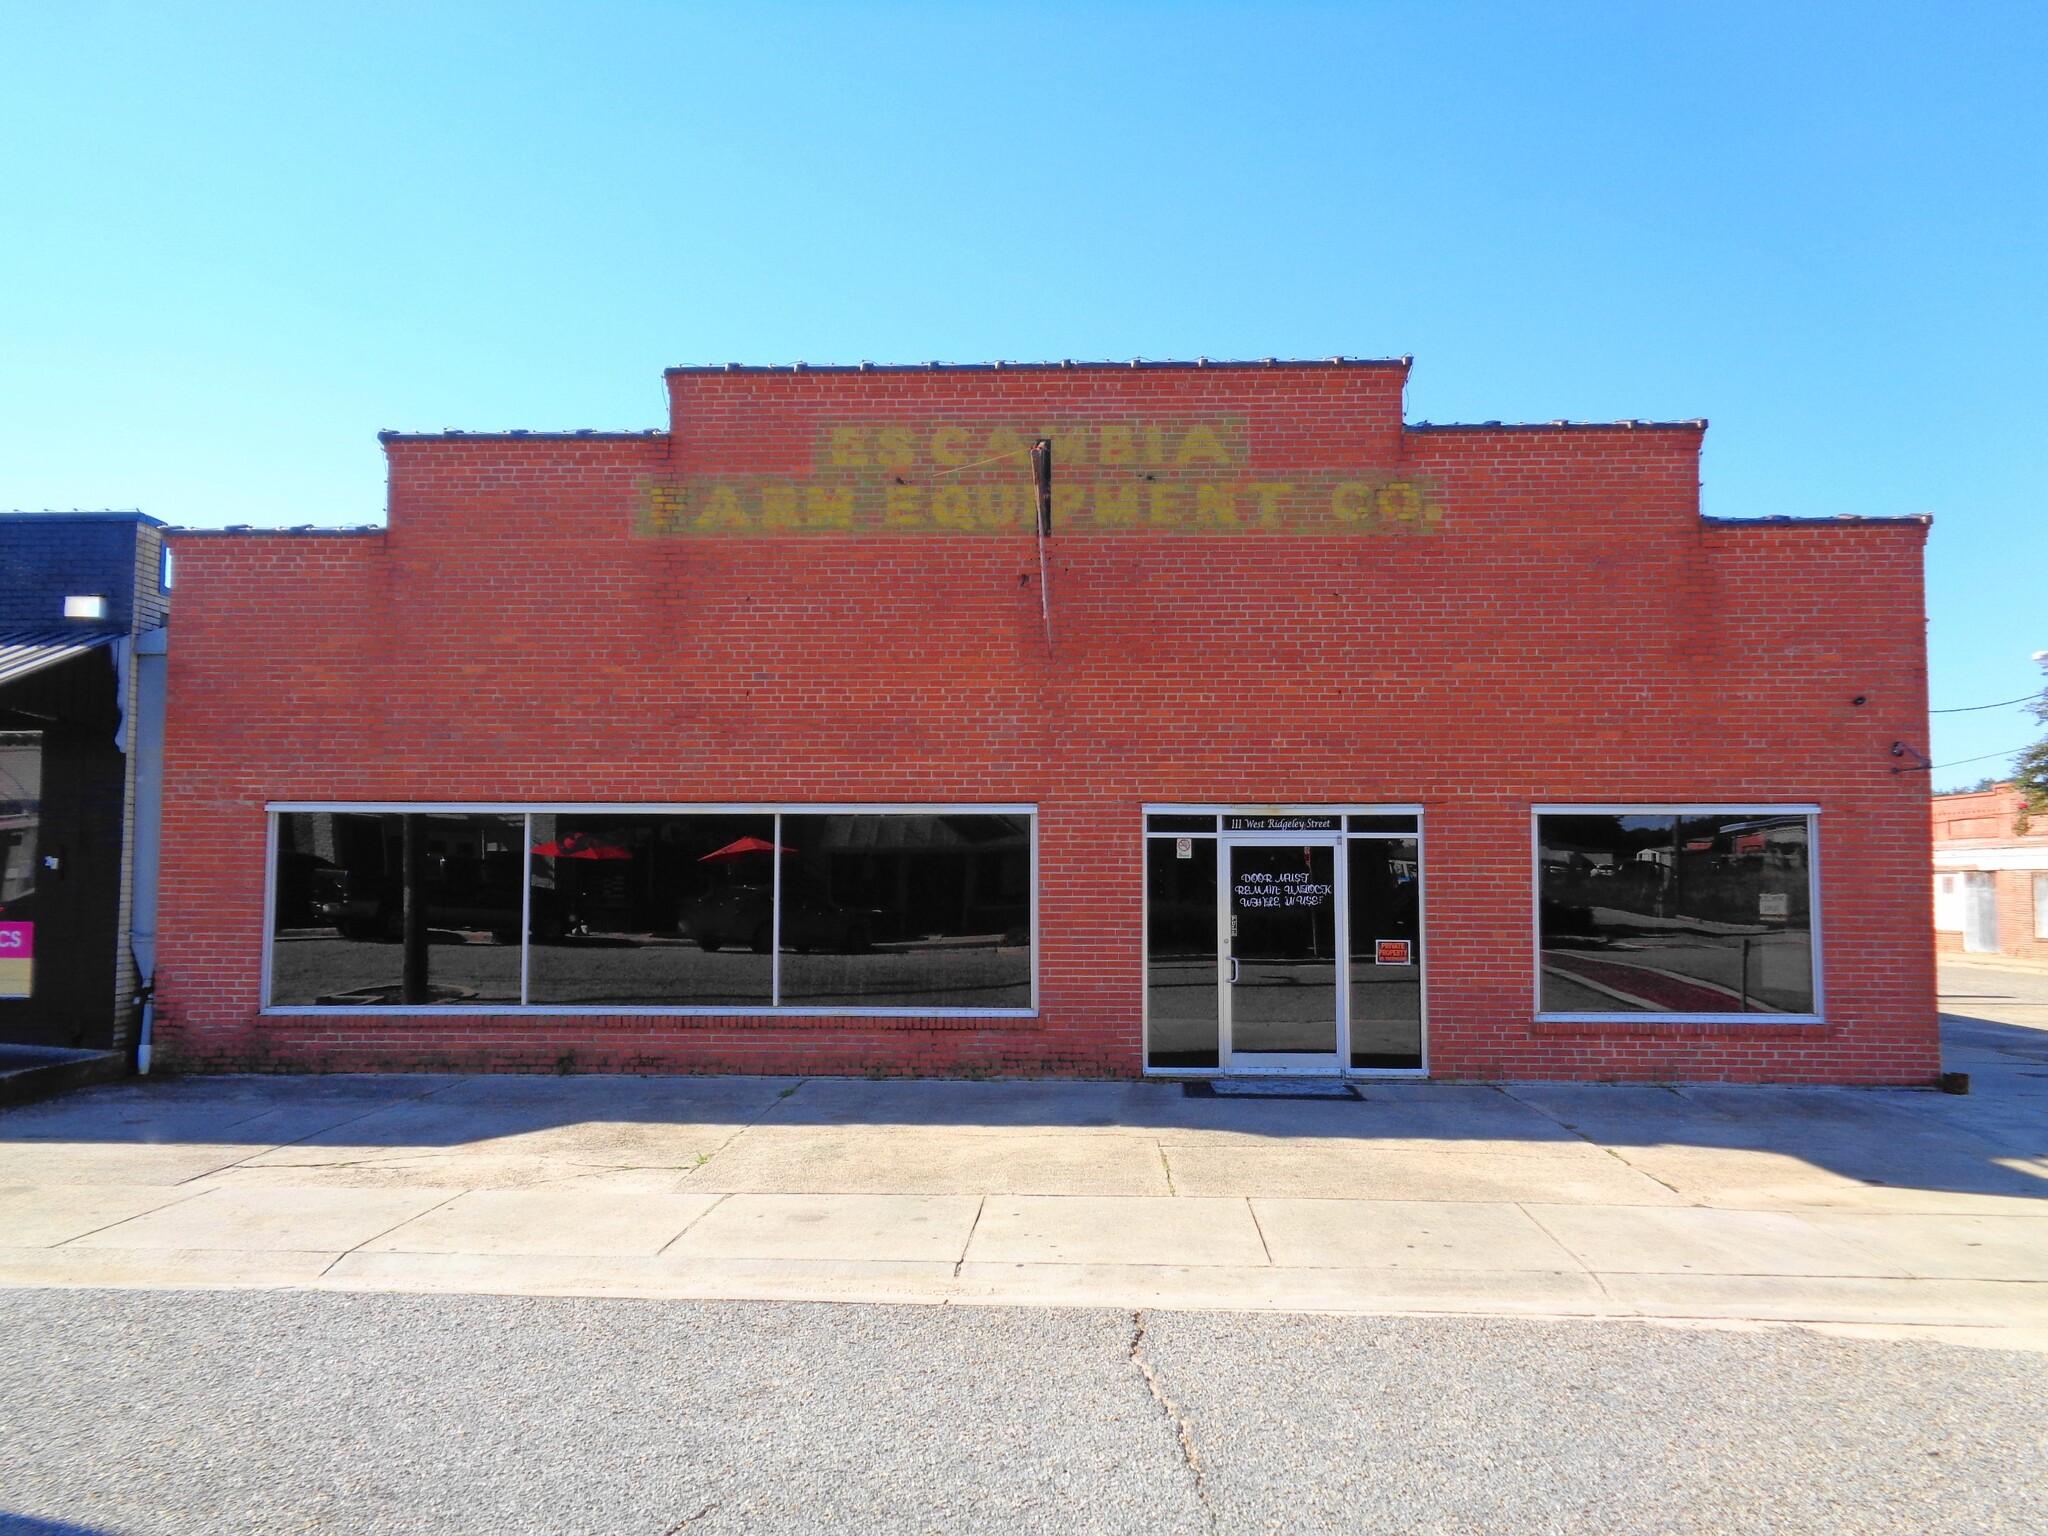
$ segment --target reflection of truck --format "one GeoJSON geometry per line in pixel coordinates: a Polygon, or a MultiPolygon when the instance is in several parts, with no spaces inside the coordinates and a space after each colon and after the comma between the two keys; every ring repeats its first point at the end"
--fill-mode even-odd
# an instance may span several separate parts
{"type": "MultiPolygon", "coordinates": [[[[732,884],[708,893],[687,904],[678,923],[678,930],[708,952],[729,946],[743,946],[765,955],[773,945],[773,894],[767,886],[732,884]]],[[[842,907],[815,893],[795,891],[784,894],[780,935],[783,946],[797,951],[862,952],[870,948],[880,911],[842,907]]]]}
{"type": "MultiPolygon", "coordinates": [[[[432,855],[423,860],[421,889],[429,927],[488,931],[501,942],[517,942],[522,922],[519,856],[514,854],[432,855]]],[[[362,941],[398,942],[402,937],[403,890],[397,875],[356,871],[329,864],[312,868],[308,875],[311,911],[347,938],[362,941]]],[[[560,937],[565,922],[555,903],[536,889],[534,912],[535,938],[560,937]]]]}

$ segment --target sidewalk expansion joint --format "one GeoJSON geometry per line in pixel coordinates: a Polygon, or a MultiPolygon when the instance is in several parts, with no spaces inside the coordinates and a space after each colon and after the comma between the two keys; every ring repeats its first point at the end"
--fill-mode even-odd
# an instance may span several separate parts
{"type": "Polygon", "coordinates": [[[1266,1261],[1269,1266],[1275,1262],[1262,1224],[1259,1219],[1254,1201],[1248,1196],[1245,1201],[1247,1212],[1251,1219],[1262,1246],[1266,1261]]]}
{"type": "Polygon", "coordinates": [[[318,1278],[323,1279],[346,1258],[363,1249],[369,1244],[411,1223],[445,1208],[472,1191],[456,1191],[422,1211],[406,1217],[377,1232],[365,1237],[352,1246],[338,1253],[321,1270],[318,1278]]]}
{"type": "MultiPolygon", "coordinates": [[[[196,1174],[180,1183],[188,1183],[241,1169],[254,1159],[288,1147],[299,1145],[402,1104],[420,1103],[463,1084],[459,1077],[454,1080],[413,1094],[405,1094],[296,1137],[263,1147],[208,1173],[196,1174]]],[[[333,1163],[311,1166],[356,1167],[354,1160],[337,1159],[333,1163]]],[[[228,1128],[261,1118],[260,1113],[232,1123],[228,1128]]],[[[368,1165],[377,1162],[376,1158],[363,1158],[361,1163],[368,1165]]],[[[390,1149],[380,1147],[373,1150],[381,1152],[390,1149]]]]}
{"type": "Polygon", "coordinates": [[[988,1196],[984,1194],[980,1199],[968,1234],[963,1242],[961,1253],[953,1268],[953,1278],[957,1280],[960,1276],[980,1220],[985,1209],[988,1196]]]}
{"type": "Polygon", "coordinates": [[[1129,1358],[1141,1374],[1149,1392],[1173,1428],[1182,1460],[1192,1479],[1195,1496],[1202,1509],[1206,1525],[1213,1536],[1221,1530],[1220,1522],[1209,1491],[1206,1471],[1194,1442],[1192,1427],[1181,1409],[1166,1392],[1153,1368],[1143,1355],[1143,1344],[1148,1330],[1143,1309],[1131,1313],[1133,1332],[1129,1347],[1129,1358]]]}
{"type": "MultiPolygon", "coordinates": [[[[1563,1129],[1630,1170],[1686,1200],[1689,1206],[1700,1203],[1686,1196],[1668,1181],[1635,1164],[1620,1153],[1546,1110],[1514,1093],[1509,1084],[1495,1084],[1495,1091],[1563,1129]]],[[[1685,1097],[1674,1088],[1669,1090],[1679,1097],[1685,1097]]]]}
{"type": "MultiPolygon", "coordinates": [[[[729,1192],[722,1192],[717,1194],[710,1205],[693,1217],[657,1251],[655,1257],[659,1258],[667,1255],[670,1249],[698,1224],[730,1198],[729,1192]]],[[[691,1519],[700,1518],[692,1515],[691,1519]]]]}

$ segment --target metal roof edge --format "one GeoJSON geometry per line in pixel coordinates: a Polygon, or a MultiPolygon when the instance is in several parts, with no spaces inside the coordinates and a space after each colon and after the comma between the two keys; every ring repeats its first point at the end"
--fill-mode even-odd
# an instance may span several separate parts
{"type": "Polygon", "coordinates": [[[788,364],[748,364],[736,363],[672,366],[664,369],[664,376],[741,373],[754,374],[828,374],[966,372],[1049,372],[1175,370],[1198,371],[1339,368],[1411,369],[1413,357],[1381,358],[1334,356],[1325,358],[1191,359],[1064,360],[896,363],[814,364],[800,361],[788,364]]]}
{"type": "Polygon", "coordinates": [[[1845,513],[1827,516],[1799,517],[1788,515],[1775,515],[1751,517],[1730,517],[1701,514],[1701,522],[1716,526],[1820,527],[1847,524],[1864,525],[1877,524],[1930,526],[1934,520],[1932,512],[1903,515],[1869,515],[1845,513]]]}
{"type": "Polygon", "coordinates": [[[128,638],[130,630],[102,626],[65,628],[60,626],[40,625],[0,629],[0,684],[6,684],[128,638]]]}
{"type": "Polygon", "coordinates": [[[1516,432],[1678,430],[1705,432],[1709,421],[1703,417],[1683,420],[1622,419],[1610,422],[1579,421],[1556,419],[1545,422],[1508,422],[1500,421],[1449,423],[1437,423],[1426,421],[1404,423],[1404,431],[1420,433],[1512,431],[1516,432]]]}
{"type": "Polygon", "coordinates": [[[75,510],[64,511],[49,509],[31,510],[19,509],[0,509],[0,522],[15,520],[47,520],[61,522],[127,522],[142,523],[161,528],[168,526],[164,521],[134,509],[126,510],[75,510]]]}
{"type": "Polygon", "coordinates": [[[666,435],[667,429],[610,430],[588,429],[548,430],[509,429],[502,431],[451,429],[436,431],[410,431],[391,429],[380,430],[376,435],[381,442],[465,440],[494,441],[641,441],[666,435]]]}
{"type": "Polygon", "coordinates": [[[312,525],[297,525],[289,527],[261,527],[254,525],[239,524],[213,528],[185,527],[168,527],[165,531],[180,538],[271,535],[305,537],[354,537],[383,534],[388,531],[385,525],[358,525],[338,527],[319,527],[312,525]]]}

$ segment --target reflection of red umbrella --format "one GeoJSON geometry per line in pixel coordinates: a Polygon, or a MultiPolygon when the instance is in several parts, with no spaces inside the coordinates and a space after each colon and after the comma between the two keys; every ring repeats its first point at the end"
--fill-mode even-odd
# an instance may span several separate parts
{"type": "Polygon", "coordinates": [[[779,846],[753,836],[745,836],[700,858],[699,862],[730,862],[748,854],[778,852],[787,854],[797,852],[792,848],[779,846]]]}
{"type": "Polygon", "coordinates": [[[591,833],[573,832],[565,837],[532,847],[532,854],[543,857],[594,860],[626,860],[634,857],[630,851],[614,844],[597,841],[591,833]]]}

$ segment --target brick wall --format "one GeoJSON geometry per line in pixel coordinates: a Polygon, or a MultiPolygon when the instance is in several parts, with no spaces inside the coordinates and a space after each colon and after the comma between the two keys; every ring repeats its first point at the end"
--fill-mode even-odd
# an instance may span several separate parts
{"type": "MultiPolygon", "coordinates": [[[[2048,940],[2037,933],[2041,903],[2036,900],[2035,880],[2039,876],[2048,876],[2048,870],[2005,869],[1992,871],[1996,894],[1998,955],[2048,964],[2048,940]]],[[[1963,958],[1970,955],[1964,948],[1964,936],[1961,930],[1936,932],[1938,952],[1963,958]]],[[[1945,868],[1937,874],[1962,873],[1945,868]]]]}
{"type": "MultiPolygon", "coordinates": [[[[2048,818],[2035,817],[2024,836],[2017,830],[2023,799],[2011,783],[2002,783],[1987,789],[1934,796],[1932,803],[1933,840],[1935,849],[1965,856],[1965,864],[1944,864],[1936,874],[1962,874],[1971,853],[1982,854],[1977,867],[1992,871],[1996,890],[1998,954],[2048,963],[2048,939],[2038,936],[2034,877],[2048,870],[1998,869],[1991,850],[2048,850],[2048,818]]],[[[1964,955],[1961,931],[1937,931],[1937,949],[1946,954],[1964,955]]]]}
{"type": "Polygon", "coordinates": [[[1936,848],[1965,845],[2019,842],[2048,846],[2048,818],[2035,818],[2024,838],[2017,830],[2018,817],[2023,808],[2023,798],[2012,783],[2001,783],[1986,789],[1938,795],[1932,798],[1932,834],[1936,848]]]}
{"type": "MultiPolygon", "coordinates": [[[[179,536],[179,634],[172,660],[159,1040],[177,1067],[1135,1073],[1141,1067],[1141,804],[1422,803],[1426,808],[1432,1069],[1439,1075],[1925,1082],[1937,1073],[1924,786],[1891,772],[1890,741],[1925,736],[1920,524],[1912,522],[1704,523],[1697,513],[1699,426],[1403,428],[1401,365],[672,373],[668,434],[390,438],[391,529],[371,536],[179,536]],[[1037,1020],[260,1016],[264,802],[280,800],[1034,803],[1040,807],[1040,1016],[1037,1020]],[[1539,1025],[1532,1020],[1531,805],[1817,802],[1828,1022],[1820,1025],[1539,1025]],[[1064,509],[1050,559],[1051,647],[1042,629],[1037,550],[1028,530],[782,533],[759,486],[825,484],[833,425],[850,423],[871,458],[889,424],[964,461],[1011,429],[1054,431],[1064,509]],[[1357,530],[1263,531],[1257,493],[1239,498],[1237,533],[1146,433],[1210,421],[1242,480],[1382,500],[1357,530]],[[753,498],[750,527],[694,531],[728,482],[753,498]]],[[[921,459],[875,492],[925,516],[942,508],[943,465],[921,459]]]]}

